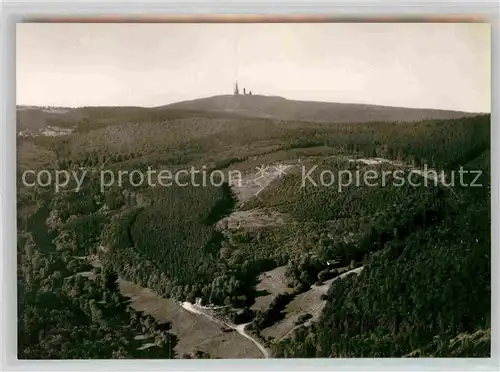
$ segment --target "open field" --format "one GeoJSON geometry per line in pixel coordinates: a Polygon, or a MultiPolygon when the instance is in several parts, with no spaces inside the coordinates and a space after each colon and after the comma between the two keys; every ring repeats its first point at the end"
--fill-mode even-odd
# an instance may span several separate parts
{"type": "Polygon", "coordinates": [[[263,273],[258,277],[259,282],[256,287],[256,290],[264,294],[257,297],[254,304],[250,308],[258,311],[265,311],[276,296],[281,293],[288,293],[294,290],[286,285],[286,281],[285,276],[286,266],[281,266],[269,271],[263,273]]]}
{"type": "Polygon", "coordinates": [[[277,341],[282,339],[291,335],[293,331],[296,327],[295,323],[301,315],[310,314],[313,316],[305,323],[308,324],[318,320],[322,311],[326,304],[325,300],[321,299],[321,296],[327,293],[331,285],[335,280],[339,280],[350,274],[357,274],[362,270],[362,266],[358,268],[344,273],[335,278],[326,281],[320,285],[312,285],[309,290],[296,296],[285,308],[285,318],[279,321],[275,324],[262,330],[262,335],[268,338],[272,338],[277,341]]]}
{"type": "Polygon", "coordinates": [[[172,299],[164,299],[155,294],[150,290],[141,287],[125,280],[119,280],[119,289],[123,296],[130,298],[130,305],[136,310],[152,316],[159,322],[169,322],[172,326],[171,330],[179,339],[175,349],[177,359],[186,353],[188,354],[198,350],[208,353],[211,358],[261,358],[262,354],[253,343],[236,332],[223,332],[223,326],[200,315],[194,314],[183,309],[179,303],[172,299]]]}

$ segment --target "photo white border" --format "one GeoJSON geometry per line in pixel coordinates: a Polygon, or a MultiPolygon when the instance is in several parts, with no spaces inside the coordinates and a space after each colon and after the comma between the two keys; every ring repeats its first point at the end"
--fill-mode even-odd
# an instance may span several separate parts
{"type": "Polygon", "coordinates": [[[228,1],[215,4],[208,1],[153,1],[141,2],[92,0],[84,2],[56,2],[52,1],[4,2],[0,4],[1,16],[1,101],[0,149],[1,153],[0,204],[2,215],[0,222],[0,241],[3,247],[0,262],[2,275],[0,319],[2,371],[32,370],[42,371],[97,370],[152,370],[241,371],[258,370],[288,371],[307,370],[375,370],[379,371],[420,370],[452,371],[467,370],[500,370],[498,333],[499,323],[499,257],[498,244],[500,240],[499,217],[499,182],[500,138],[498,96],[499,81],[498,68],[499,62],[499,19],[498,6],[495,1],[482,2],[446,1],[306,1],[267,1],[243,2],[228,1]],[[491,358],[461,359],[457,358],[383,359],[305,359],[189,360],[83,360],[34,361],[17,360],[16,227],[16,138],[15,23],[30,17],[69,16],[97,16],[102,14],[119,16],[144,15],[246,14],[273,15],[302,14],[349,16],[358,18],[384,16],[421,18],[425,16],[480,16],[492,24],[492,66],[491,177],[491,219],[492,243],[491,260],[492,325],[491,358]]]}

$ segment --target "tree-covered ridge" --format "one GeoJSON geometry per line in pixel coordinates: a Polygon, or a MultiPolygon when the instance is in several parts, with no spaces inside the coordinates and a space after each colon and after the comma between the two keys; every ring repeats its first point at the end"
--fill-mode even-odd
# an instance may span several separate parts
{"type": "Polygon", "coordinates": [[[157,164],[219,163],[223,164],[231,159],[243,160],[272,148],[276,150],[325,146],[369,157],[376,156],[400,160],[418,165],[426,163],[430,166],[440,168],[463,164],[477,156],[489,146],[489,128],[490,114],[458,119],[436,120],[427,120],[416,122],[384,122],[355,124],[329,124],[263,119],[246,119],[203,117],[169,117],[149,121],[146,116],[140,120],[123,122],[63,138],[39,137],[20,140],[30,141],[50,149],[59,155],[58,167],[85,166],[129,162],[134,159],[153,165],[157,164]]]}
{"type": "Polygon", "coordinates": [[[411,356],[486,356],[490,354],[489,336],[482,330],[490,328],[490,244],[489,189],[485,187],[475,190],[466,188],[456,189],[458,198],[447,189],[439,195],[442,219],[423,228],[411,229],[411,233],[402,239],[397,236],[384,244],[380,252],[372,256],[359,277],[354,275],[344,280],[334,282],[329,292],[326,308],[319,322],[310,327],[299,330],[292,339],[284,340],[276,345],[277,356],[288,357],[350,357],[411,356]]]}
{"type": "Polygon", "coordinates": [[[100,267],[93,267],[86,259],[90,249],[85,243],[94,242],[101,228],[102,216],[97,219],[95,224],[92,216],[86,216],[65,226],[52,245],[43,217],[47,217],[47,206],[43,204],[33,218],[39,221],[28,221],[31,232],[20,234],[18,243],[19,277],[18,281],[19,307],[18,331],[19,359],[78,359],[101,358],[138,358],[173,357],[176,340],[174,336],[168,333],[169,324],[158,324],[150,317],[146,317],[128,307],[123,297],[118,292],[115,273],[100,267]],[[151,348],[141,348],[144,342],[136,337],[144,334],[155,346],[151,348]]]}

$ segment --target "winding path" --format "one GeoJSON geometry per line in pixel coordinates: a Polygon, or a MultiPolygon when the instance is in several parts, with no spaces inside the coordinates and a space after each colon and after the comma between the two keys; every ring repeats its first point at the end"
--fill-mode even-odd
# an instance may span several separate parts
{"type": "Polygon", "coordinates": [[[217,319],[204,311],[207,309],[199,305],[193,304],[189,302],[183,302],[181,305],[185,310],[198,315],[202,315],[208,318],[213,321],[223,325],[236,331],[241,335],[251,341],[257,346],[264,356],[266,358],[270,358],[270,353],[268,349],[258,340],[247,333],[246,334],[245,328],[249,323],[237,325],[217,319]]]}
{"type": "MultiPolygon", "coordinates": [[[[180,304],[185,310],[195,314],[204,316],[215,322],[220,324],[224,326],[235,330],[241,335],[251,341],[257,346],[264,356],[266,358],[271,358],[270,353],[268,349],[257,339],[246,332],[245,328],[249,323],[237,325],[216,318],[208,313],[207,314],[207,310],[211,310],[215,308],[211,307],[205,307],[197,304],[193,304],[189,302],[184,302],[180,304]]],[[[341,279],[345,277],[350,274],[359,274],[363,268],[363,266],[353,269],[342,274],[331,280],[331,282],[327,285],[329,286],[336,280],[341,279]]],[[[280,340],[292,334],[292,332],[302,325],[298,325],[285,334],[280,340]]],[[[321,308],[316,311],[322,311],[322,306],[321,308]]]]}
{"type": "MultiPolygon", "coordinates": [[[[358,274],[363,270],[364,266],[360,266],[360,267],[353,269],[343,273],[327,282],[321,286],[318,286],[314,285],[311,287],[319,287],[326,286],[328,287],[327,291],[334,281],[345,278],[347,275],[354,274],[358,274]]],[[[295,330],[303,326],[305,326],[309,325],[313,322],[314,322],[313,318],[303,324],[299,324],[294,327],[279,339],[278,342],[292,335],[295,330]]],[[[313,317],[319,312],[323,312],[324,305],[320,306],[313,312],[310,314],[314,316],[313,317]]]]}

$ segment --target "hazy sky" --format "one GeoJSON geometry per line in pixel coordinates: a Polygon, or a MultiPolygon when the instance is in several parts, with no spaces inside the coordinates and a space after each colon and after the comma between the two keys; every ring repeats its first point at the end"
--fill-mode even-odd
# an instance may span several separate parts
{"type": "Polygon", "coordinates": [[[387,23],[358,24],[352,23],[272,24],[153,24],[32,23],[17,25],[17,104],[73,106],[94,105],[129,105],[152,106],[201,97],[232,93],[234,79],[257,94],[284,96],[290,99],[365,103],[400,106],[450,109],[490,112],[490,27],[485,24],[451,24],[387,23]]]}

